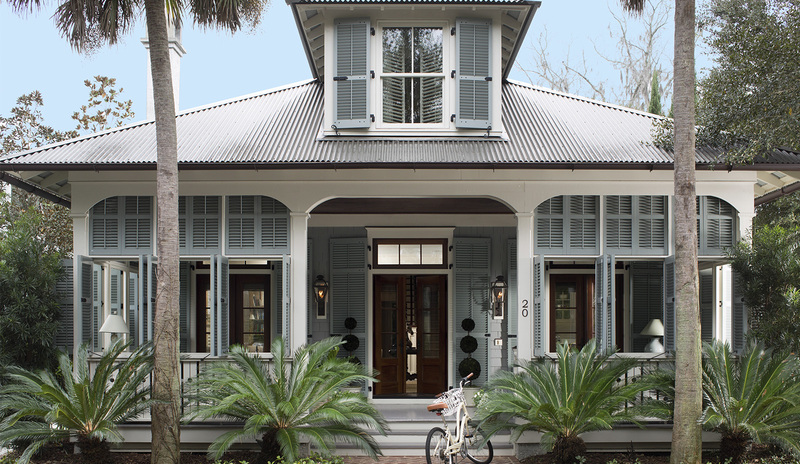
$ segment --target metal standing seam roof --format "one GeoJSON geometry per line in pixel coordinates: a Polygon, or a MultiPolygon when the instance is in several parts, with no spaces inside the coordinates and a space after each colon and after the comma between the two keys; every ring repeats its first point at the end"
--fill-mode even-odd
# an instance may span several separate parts
{"type": "MultiPolygon", "coordinates": [[[[182,168],[286,168],[403,167],[526,167],[535,168],[558,167],[613,167],[672,168],[672,153],[650,143],[652,123],[657,117],[649,114],[516,82],[503,83],[503,121],[508,140],[459,137],[443,138],[320,137],[323,114],[323,86],[315,80],[295,84],[182,112],[177,117],[179,163],[182,168]]],[[[117,169],[153,168],[156,162],[155,122],[147,121],[39,148],[0,159],[0,170],[15,171],[46,170],[117,169]]],[[[800,156],[788,152],[777,152],[769,164],[800,165],[800,156]]],[[[700,147],[697,151],[697,163],[712,164],[719,160],[720,151],[700,147]]]]}

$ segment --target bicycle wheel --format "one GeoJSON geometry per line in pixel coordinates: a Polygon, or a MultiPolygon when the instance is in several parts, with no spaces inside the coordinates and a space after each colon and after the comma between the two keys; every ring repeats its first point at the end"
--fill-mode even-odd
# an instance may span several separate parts
{"type": "Polygon", "coordinates": [[[479,446],[483,438],[480,429],[474,429],[468,426],[469,436],[464,438],[464,450],[467,457],[475,464],[489,464],[493,458],[493,447],[490,441],[487,441],[483,447],[479,449],[479,446]]]}
{"type": "Polygon", "coordinates": [[[450,456],[445,454],[448,446],[448,439],[443,429],[438,427],[433,427],[429,432],[426,439],[425,450],[427,464],[449,464],[450,456]]]}

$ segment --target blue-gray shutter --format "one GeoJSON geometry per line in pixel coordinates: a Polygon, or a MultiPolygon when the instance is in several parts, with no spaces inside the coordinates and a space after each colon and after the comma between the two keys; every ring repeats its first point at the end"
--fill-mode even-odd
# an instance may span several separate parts
{"type": "Polygon", "coordinates": [[[518,295],[517,242],[515,238],[508,239],[507,254],[508,269],[507,274],[508,291],[507,334],[505,346],[507,363],[510,366],[517,362],[513,354],[513,349],[518,343],[517,339],[519,314],[518,295]]]}
{"type": "Polygon", "coordinates": [[[533,273],[533,335],[533,355],[537,357],[544,356],[547,349],[546,318],[547,312],[545,302],[545,266],[542,254],[534,256],[533,273]]]}
{"type": "Polygon", "coordinates": [[[666,253],[667,222],[666,220],[667,200],[666,196],[635,196],[634,222],[635,237],[634,248],[639,254],[661,254],[666,253]]]}
{"type": "Polygon", "coordinates": [[[593,254],[599,251],[598,208],[599,197],[595,196],[569,196],[567,209],[568,219],[568,231],[567,252],[571,254],[593,254]]]}
{"type": "Polygon", "coordinates": [[[138,253],[142,251],[148,251],[152,249],[152,197],[146,196],[129,196],[124,198],[124,208],[122,221],[123,237],[123,253],[138,253]]]}
{"type": "Polygon", "coordinates": [[[102,301],[103,295],[102,291],[104,287],[102,266],[98,264],[92,264],[91,292],[92,296],[91,323],[91,349],[95,351],[102,351],[102,341],[100,337],[99,329],[103,322],[103,303],[102,301]]]}
{"type": "Polygon", "coordinates": [[[565,249],[564,243],[565,237],[564,212],[564,204],[565,196],[558,196],[549,199],[539,205],[535,211],[535,243],[537,250],[541,251],[546,250],[557,250],[561,251],[565,249]]]}
{"type": "Polygon", "coordinates": [[[283,306],[283,267],[282,263],[279,265],[273,265],[274,288],[272,292],[273,294],[273,311],[274,331],[277,336],[284,336],[284,315],[282,310],[283,306]]]}
{"type": "Polygon", "coordinates": [[[633,197],[628,195],[625,196],[614,195],[605,197],[605,245],[607,250],[613,250],[618,253],[633,253],[633,231],[634,223],[633,214],[634,202],[633,197]]]}
{"type": "Polygon", "coordinates": [[[123,308],[123,302],[124,298],[123,291],[123,274],[121,270],[117,269],[110,269],[109,274],[109,307],[111,314],[117,314],[124,317],[120,310],[123,308]]]}
{"type": "Polygon", "coordinates": [[[103,200],[94,205],[90,211],[90,253],[94,255],[97,254],[111,254],[118,253],[121,247],[119,235],[120,231],[119,217],[121,208],[120,203],[121,197],[111,197],[103,200]]]}
{"type": "Polygon", "coordinates": [[[147,257],[148,280],[147,290],[148,296],[147,304],[146,335],[146,341],[153,341],[154,337],[154,331],[153,327],[156,310],[157,282],[157,258],[151,255],[147,257]]]}
{"type": "Polygon", "coordinates": [[[243,253],[248,252],[253,254],[256,250],[256,196],[227,196],[227,248],[230,253],[243,253]]]}
{"type": "Polygon", "coordinates": [[[598,220],[599,196],[558,196],[549,199],[538,206],[535,212],[535,241],[537,252],[543,252],[565,254],[596,255],[599,251],[599,224],[598,220]]]}
{"type": "Polygon", "coordinates": [[[456,24],[456,57],[457,61],[456,72],[456,105],[457,111],[455,124],[457,128],[485,129],[491,128],[492,76],[491,44],[492,28],[491,20],[457,19],[456,24]]]}
{"type": "Polygon", "coordinates": [[[744,289],[741,275],[737,272],[732,270],[732,339],[732,347],[734,351],[741,353],[745,349],[747,333],[748,315],[748,311],[744,301],[744,289]]]}
{"type": "Polygon", "coordinates": [[[62,349],[71,354],[74,346],[74,312],[73,263],[73,259],[62,259],[61,264],[63,269],[62,274],[56,284],[56,291],[59,301],[59,307],[58,326],[54,342],[54,346],[59,349],[62,349]]]}
{"type": "Polygon", "coordinates": [[[709,196],[698,197],[698,210],[699,214],[698,221],[699,255],[706,256],[724,256],[726,249],[733,246],[736,236],[736,211],[732,205],[721,199],[709,196]]]}
{"type": "Polygon", "coordinates": [[[78,279],[79,279],[78,286],[80,294],[81,314],[81,333],[80,337],[81,343],[86,343],[89,350],[93,349],[93,310],[94,306],[93,277],[93,262],[89,259],[83,256],[78,256],[77,260],[79,268],[78,279]]]}
{"type": "Polygon", "coordinates": [[[227,257],[223,256],[218,256],[216,260],[216,308],[218,320],[217,333],[218,331],[216,356],[226,355],[229,350],[230,337],[229,320],[229,261],[227,257]]]}
{"type": "Polygon", "coordinates": [[[227,196],[227,233],[226,242],[228,252],[238,254],[284,254],[289,252],[289,211],[287,207],[277,200],[263,196],[227,196]]]}
{"type": "Polygon", "coordinates": [[[335,33],[334,37],[335,45],[333,79],[333,123],[338,129],[353,128],[368,128],[370,124],[369,93],[369,58],[370,24],[369,19],[365,18],[357,19],[340,19],[335,21],[335,33]]]}
{"type": "Polygon", "coordinates": [[[277,310],[281,311],[283,316],[282,320],[284,347],[285,345],[286,352],[290,352],[291,342],[291,332],[290,328],[291,320],[291,296],[290,291],[291,269],[291,257],[284,255],[282,261],[282,281],[280,291],[283,295],[281,305],[277,310]]]}
{"type": "MultiPolygon", "coordinates": [[[[359,338],[359,348],[352,353],[366,364],[367,320],[366,314],[367,304],[367,243],[366,238],[330,238],[330,294],[329,298],[330,308],[330,332],[332,336],[343,336],[350,333],[359,338]],[[344,321],[349,317],[354,318],[357,323],[356,328],[349,332],[345,327],[344,321]]],[[[340,350],[339,356],[347,356],[347,352],[340,350]]]]}
{"type": "Polygon", "coordinates": [[[90,211],[90,253],[96,255],[135,254],[152,250],[152,197],[144,196],[131,196],[125,197],[119,196],[107,198],[96,204],[90,211]]]}
{"type": "Polygon", "coordinates": [[[487,339],[484,334],[488,333],[490,268],[491,264],[491,239],[487,238],[461,237],[454,237],[454,258],[455,336],[455,354],[454,378],[460,378],[458,367],[461,361],[465,359],[468,355],[459,349],[461,341],[468,333],[462,328],[462,321],[467,318],[472,318],[475,323],[475,329],[469,333],[478,341],[478,349],[471,355],[481,364],[481,374],[473,384],[482,386],[488,375],[488,352],[487,339]]]}
{"type": "Polygon", "coordinates": [[[157,267],[156,258],[151,255],[144,255],[139,258],[139,300],[137,328],[138,344],[140,345],[153,339],[153,317],[155,310],[155,306],[157,287],[157,267]]]}
{"type": "Polygon", "coordinates": [[[615,269],[615,263],[614,256],[606,254],[597,258],[595,264],[595,315],[594,320],[595,331],[594,335],[599,351],[604,352],[611,350],[616,346],[614,325],[615,297],[615,287],[614,283],[615,269]]]}
{"type": "Polygon", "coordinates": [[[139,346],[139,327],[138,323],[140,311],[139,310],[140,287],[139,274],[138,272],[128,272],[128,302],[127,319],[129,331],[128,341],[131,343],[131,347],[135,348],[139,346]]]}
{"type": "Polygon", "coordinates": [[[190,306],[191,297],[190,288],[190,262],[182,260],[179,264],[179,321],[180,343],[179,351],[182,353],[189,352],[190,346],[190,319],[191,315],[190,306]]]}
{"type": "Polygon", "coordinates": [[[664,344],[665,351],[669,352],[674,351],[676,347],[675,342],[676,321],[675,308],[676,295],[675,286],[675,259],[673,255],[664,260],[663,270],[664,286],[663,284],[664,295],[663,299],[664,303],[663,319],[664,331],[664,344]]]}
{"type": "Polygon", "coordinates": [[[259,252],[267,254],[288,253],[290,244],[289,239],[289,211],[287,207],[280,202],[270,197],[262,196],[258,198],[260,210],[259,219],[259,252]]]}
{"type": "Polygon", "coordinates": [[[701,273],[699,276],[699,304],[701,324],[701,337],[702,341],[709,342],[713,341],[714,325],[714,321],[713,312],[714,314],[713,286],[714,282],[713,275],[710,273],[701,273]]]}
{"type": "Polygon", "coordinates": [[[663,301],[664,295],[663,288],[664,280],[663,276],[664,268],[663,262],[647,261],[631,262],[629,271],[631,287],[631,343],[630,348],[632,352],[643,352],[648,343],[652,340],[652,337],[641,335],[642,331],[651,320],[656,319],[663,320],[664,306],[663,301]]]}
{"type": "Polygon", "coordinates": [[[180,196],[179,201],[179,237],[180,249],[183,254],[198,255],[216,251],[220,251],[221,198],[217,196],[180,196]]]}

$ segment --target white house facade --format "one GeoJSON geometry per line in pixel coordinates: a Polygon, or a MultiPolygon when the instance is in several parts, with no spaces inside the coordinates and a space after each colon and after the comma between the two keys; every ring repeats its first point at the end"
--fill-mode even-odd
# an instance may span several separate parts
{"type": "MultiPolygon", "coordinates": [[[[233,343],[269,357],[270,344],[279,336],[292,348],[333,335],[346,339],[341,353],[377,370],[379,382],[364,388],[371,399],[398,402],[430,397],[456,383],[463,369],[479,370],[478,386],[494,372],[519,362],[553,354],[559,340],[580,346],[595,337],[604,348],[616,347],[626,356],[665,357],[675,348],[673,186],[672,153],[652,144],[653,115],[507,80],[507,75],[540,2],[524,0],[425,1],[290,0],[314,79],[179,113],[181,350],[189,360],[224,358],[233,343]],[[501,279],[509,288],[503,307],[492,304],[490,286],[501,279]],[[321,301],[314,296],[323,280],[328,292],[321,301]],[[664,331],[650,331],[657,320],[664,331]]],[[[155,122],[146,121],[0,159],[4,178],[70,205],[74,229],[74,250],[58,344],[73,351],[86,341],[94,352],[109,346],[111,334],[99,333],[106,318],[119,314],[128,326],[125,338],[137,345],[150,339],[154,317],[155,241],[155,122]]],[[[748,318],[724,250],[746,236],[754,215],[754,199],[797,181],[800,155],[780,150],[750,166],[726,166],[718,150],[698,147],[697,162],[701,327],[704,340],[721,339],[743,347],[748,318]]]]}

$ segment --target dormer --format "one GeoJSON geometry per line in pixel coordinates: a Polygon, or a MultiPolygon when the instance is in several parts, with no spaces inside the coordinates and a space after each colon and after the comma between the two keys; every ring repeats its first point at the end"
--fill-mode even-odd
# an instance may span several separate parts
{"type": "Polygon", "coordinates": [[[507,78],[531,21],[540,2],[528,0],[482,0],[453,2],[432,0],[386,1],[287,0],[293,11],[313,74],[323,85],[325,98],[322,137],[346,136],[415,137],[504,137],[501,110],[502,83],[507,78]]]}

